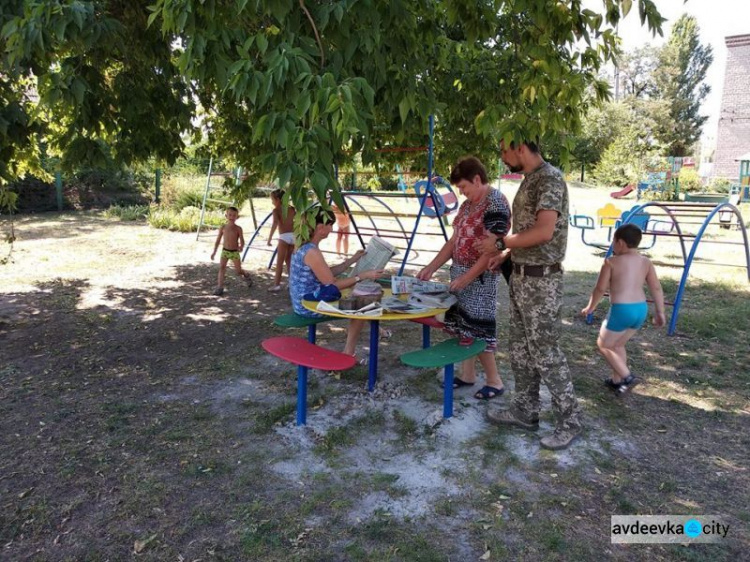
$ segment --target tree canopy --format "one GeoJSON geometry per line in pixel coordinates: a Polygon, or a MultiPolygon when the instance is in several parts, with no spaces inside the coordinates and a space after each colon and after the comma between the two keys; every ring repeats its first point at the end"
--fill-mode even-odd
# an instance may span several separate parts
{"type": "Polygon", "coordinates": [[[189,138],[207,134],[213,152],[234,160],[250,172],[249,182],[276,177],[299,209],[308,205],[308,187],[320,201],[335,184],[335,168],[359,153],[365,163],[376,160],[378,147],[425,144],[428,116],[436,115],[438,167],[446,168],[460,155],[470,152],[485,158],[495,157],[498,140],[559,138],[563,155],[574,146],[566,136],[580,128],[582,111],[609,96],[609,85],[599,77],[599,69],[617,53],[616,23],[636,4],[642,23],[659,32],[662,20],[652,0],[603,0],[599,11],[583,9],[581,0],[481,0],[473,4],[457,0],[135,0],[48,0],[6,0],[0,7],[0,141],[11,165],[0,168],[0,177],[6,181],[39,163],[33,158],[37,145],[61,156],[63,167],[108,163],[131,163],[154,157],[170,164],[182,153],[189,138]]]}
{"type": "MultiPolygon", "coordinates": [[[[667,164],[663,157],[690,155],[699,139],[707,117],[700,114],[701,105],[711,88],[705,81],[706,73],[713,60],[712,47],[702,45],[699,40],[699,28],[695,17],[683,15],[675,23],[667,43],[659,47],[648,44],[616,56],[621,96],[617,100],[604,103],[586,112],[581,129],[570,136],[575,141],[571,159],[584,170],[593,170],[596,179],[609,185],[623,185],[637,181],[646,173],[667,164]]],[[[555,152],[558,148],[553,142],[552,147],[555,152]]]]}

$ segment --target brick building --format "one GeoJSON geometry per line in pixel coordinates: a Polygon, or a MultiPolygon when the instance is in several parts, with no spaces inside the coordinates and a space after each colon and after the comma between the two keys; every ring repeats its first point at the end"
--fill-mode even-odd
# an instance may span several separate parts
{"type": "Polygon", "coordinates": [[[737,181],[739,173],[739,163],[736,159],[750,151],[750,34],[726,37],[725,41],[728,49],[727,60],[716,144],[716,149],[712,177],[725,177],[737,181]]]}

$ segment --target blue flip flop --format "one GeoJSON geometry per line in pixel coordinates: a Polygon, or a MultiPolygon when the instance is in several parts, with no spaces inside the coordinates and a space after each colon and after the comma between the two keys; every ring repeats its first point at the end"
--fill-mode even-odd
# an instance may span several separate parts
{"type": "Polygon", "coordinates": [[[505,389],[504,387],[499,389],[491,386],[485,385],[479,390],[475,393],[474,397],[479,400],[490,400],[500,396],[504,393],[505,389]]]}

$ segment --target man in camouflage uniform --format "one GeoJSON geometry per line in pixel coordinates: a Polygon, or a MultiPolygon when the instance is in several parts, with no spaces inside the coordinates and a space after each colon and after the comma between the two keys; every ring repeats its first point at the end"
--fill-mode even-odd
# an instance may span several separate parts
{"type": "MultiPolygon", "coordinates": [[[[511,143],[508,149],[501,143],[501,158],[513,173],[523,172],[525,176],[514,199],[512,210],[512,233],[503,239],[490,235],[481,242],[482,251],[496,253],[511,250],[513,270],[510,280],[510,359],[515,378],[515,393],[509,410],[487,412],[489,421],[498,425],[515,426],[531,430],[538,429],[541,381],[547,386],[551,395],[556,425],[554,433],[541,439],[541,447],[554,450],[565,449],[581,432],[580,413],[565,355],[559,347],[562,300],[562,262],[566,251],[568,220],[568,190],[560,171],[544,161],[535,143],[526,142],[518,145],[511,143]]],[[[490,263],[490,268],[499,264],[502,255],[496,255],[490,263]]]]}

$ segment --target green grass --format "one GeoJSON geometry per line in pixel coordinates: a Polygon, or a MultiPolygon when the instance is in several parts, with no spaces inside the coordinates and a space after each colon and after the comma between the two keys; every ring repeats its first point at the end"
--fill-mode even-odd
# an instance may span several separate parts
{"type": "MultiPolygon", "coordinates": [[[[747,536],[714,550],[653,545],[646,548],[613,549],[606,530],[611,513],[722,513],[745,525],[750,519],[748,473],[745,468],[747,404],[750,399],[747,286],[730,279],[689,284],[676,338],[652,327],[640,331],[628,349],[630,360],[647,381],[626,400],[618,401],[600,384],[607,367],[595,348],[598,325],[588,326],[572,315],[584,305],[596,273],[571,271],[567,276],[563,340],[586,421],[585,436],[568,452],[539,451],[538,441],[553,421],[545,399],[540,433],[500,429],[479,419],[485,410],[472,399],[456,399],[456,418],[429,430],[412,410],[412,401],[421,400],[420,408],[438,410],[442,395],[434,371],[401,368],[396,355],[420,344],[419,330],[408,325],[395,328],[400,336],[383,346],[382,382],[403,388],[408,407],[388,392],[363,393],[363,368],[340,379],[311,376],[308,427],[295,427],[294,369],[270,369],[258,346],[283,300],[263,302],[267,315],[256,314],[250,301],[267,300],[264,292],[206,305],[198,285],[216,278],[202,261],[160,271],[174,289],[105,284],[96,307],[85,306],[96,279],[57,279],[40,282],[26,292],[9,290],[2,311],[3,333],[0,412],[9,430],[0,436],[5,454],[1,482],[0,536],[7,559],[118,560],[132,555],[133,542],[158,535],[138,559],[313,561],[477,560],[489,549],[491,560],[678,560],[741,560],[748,547],[747,536]],[[202,306],[215,307],[225,320],[204,322],[199,328],[184,319],[202,306]],[[444,490],[429,482],[413,487],[423,465],[427,476],[437,470],[450,485],[444,490]],[[140,309],[171,311],[146,323],[119,311],[140,309]],[[238,377],[253,379],[252,392],[238,392],[238,377]],[[717,315],[713,326],[699,316],[705,312],[717,315]]],[[[107,229],[141,230],[191,248],[195,238],[155,232],[147,227],[100,220],[107,229]]],[[[507,319],[502,309],[498,316],[501,348],[496,357],[508,382],[507,319]]],[[[340,349],[344,332],[325,332],[321,345],[340,349]]]]}
{"type": "Polygon", "coordinates": [[[252,428],[253,432],[260,434],[269,432],[274,426],[287,420],[296,412],[296,402],[288,402],[269,409],[262,409],[255,415],[255,422],[252,428]]]}
{"type": "Polygon", "coordinates": [[[354,444],[356,440],[353,430],[345,426],[339,426],[331,429],[323,436],[315,448],[317,453],[325,455],[336,454],[337,450],[354,444]]]}

